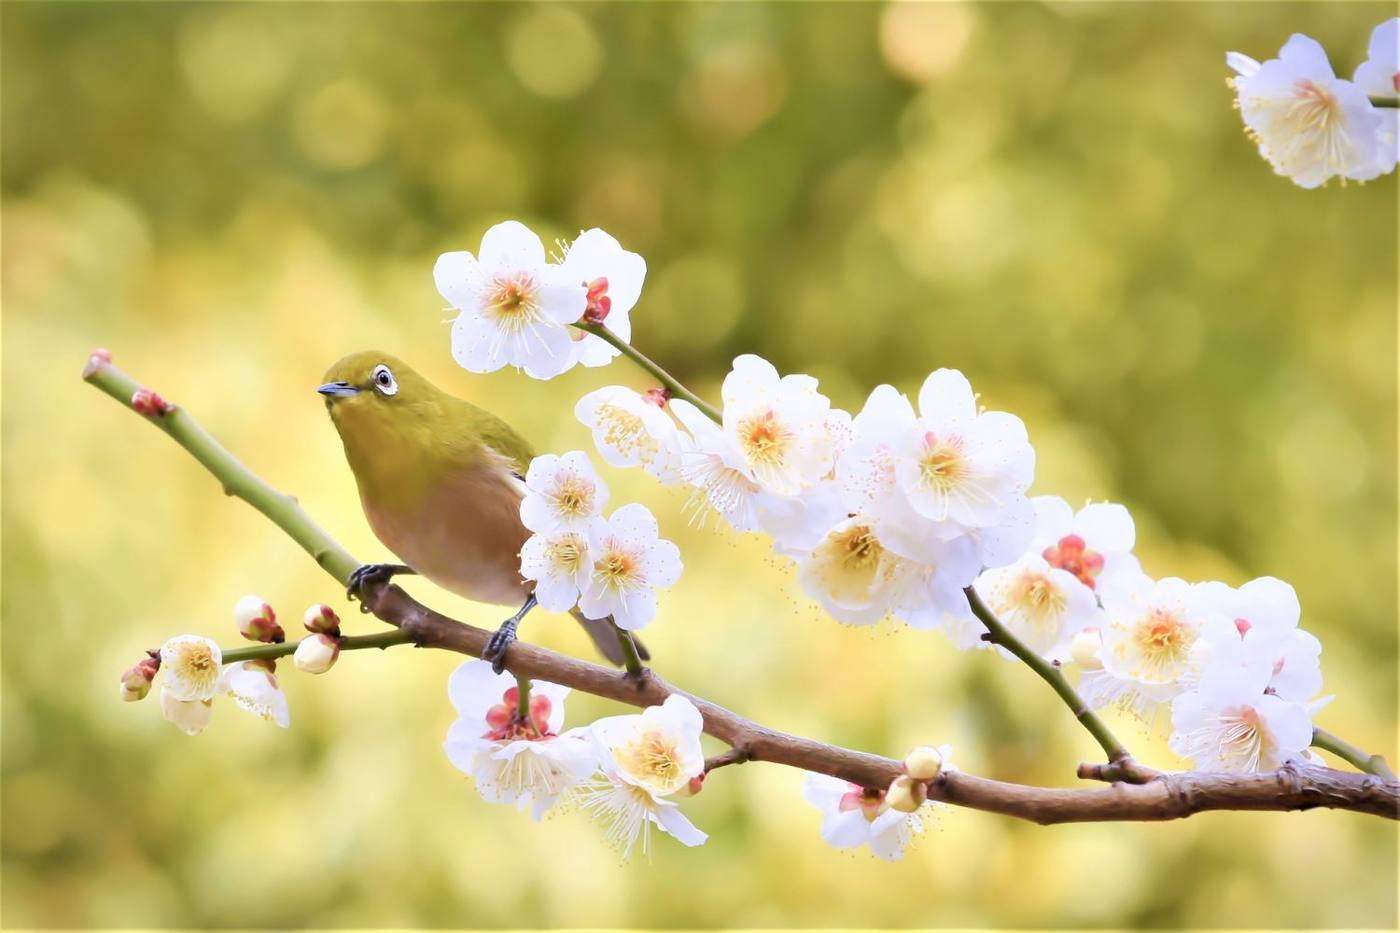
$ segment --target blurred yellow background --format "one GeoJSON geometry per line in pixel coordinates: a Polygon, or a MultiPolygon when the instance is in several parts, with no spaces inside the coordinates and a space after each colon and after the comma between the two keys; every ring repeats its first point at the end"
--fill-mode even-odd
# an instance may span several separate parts
{"type": "MultiPolygon", "coordinates": [[[[451,716],[444,683],[459,657],[411,650],[349,654],[323,679],[284,674],[294,725],[284,732],[220,702],[208,732],[191,740],[161,720],[156,702],[117,703],[117,676],[145,650],[184,630],[237,644],[230,608],[247,591],[265,596],[293,626],[309,602],[341,602],[336,586],[259,514],[228,498],[183,451],[78,379],[93,346],[194,414],[248,464],[301,502],[362,560],[381,560],[315,385],[334,358],[370,346],[402,355],[444,387],[499,412],[546,451],[589,447],[572,404],[599,384],[647,385],[625,361],[540,384],[513,372],[475,377],[454,367],[431,267],[439,251],[475,248],[489,224],[518,217],[552,239],[599,225],[648,259],[650,274],[635,319],[635,344],[712,398],[732,356],[750,351],[818,377],[835,403],[854,410],[880,380],[911,392],[938,365],[964,369],[988,406],[1021,414],[1039,454],[1035,492],[1127,502],[1149,573],[1232,582],[1272,573],[1296,584],[1335,699],[1319,723],[1396,761],[1396,179],[1308,193],[1273,175],[1241,132],[1224,80],[1227,48],[1269,58],[1293,30],[1319,38],[1348,75],[1393,4],[872,4],[339,5],[6,3],[3,7],[3,925],[9,926],[1006,925],[1395,926],[1396,826],[1353,814],[1208,814],[1175,824],[1038,827],[975,811],[946,810],[900,864],[826,847],[796,771],[757,764],[723,771],[685,809],[712,839],[695,851],[660,837],[652,858],[623,863],[580,812],[530,819],[484,803],[439,749],[451,716]]],[[[1067,786],[1094,745],[1030,673],[989,653],[961,654],[936,633],[842,627],[822,616],[758,540],[685,526],[681,491],[660,489],[639,471],[606,471],[615,502],[647,502],[688,565],[647,634],[663,676],[771,725],[895,756],[917,742],[952,742],[962,768],[1003,779],[1067,786]]],[[[525,636],[566,651],[588,651],[568,618],[537,613],[525,636]]],[[[487,627],[502,615],[409,580],[407,588],[437,608],[487,627]]],[[[1114,723],[1152,764],[1178,765],[1162,743],[1120,718],[1114,723]]],[[[573,698],[571,724],[619,710],[599,699],[573,698]]]]}

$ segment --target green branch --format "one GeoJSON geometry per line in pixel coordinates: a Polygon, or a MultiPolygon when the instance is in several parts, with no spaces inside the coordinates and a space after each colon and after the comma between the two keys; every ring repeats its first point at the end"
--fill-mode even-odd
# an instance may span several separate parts
{"type": "MultiPolygon", "coordinates": [[[[367,635],[351,636],[342,636],[339,640],[339,647],[341,651],[365,649],[383,649],[396,645],[412,643],[413,639],[410,633],[403,629],[392,629],[367,635]]],[[[261,644],[222,651],[222,663],[227,664],[256,659],[274,659],[293,654],[300,642],[287,641],[275,644],[261,644]]]]}
{"type": "MultiPolygon", "coordinates": [[[[969,586],[964,590],[973,612],[988,630],[990,643],[1006,648],[1052,687],[1076,718],[1095,739],[1107,755],[1110,764],[1114,765],[1131,760],[1131,754],[1106,725],[1087,705],[1057,666],[1046,661],[1017,638],[983,602],[973,587],[969,586]]],[[[1133,768],[1123,768],[1114,773],[1132,779],[1133,768]]]]}
{"type": "Polygon", "coordinates": [[[1383,108],[1400,108],[1400,98],[1396,97],[1376,96],[1371,96],[1369,99],[1371,104],[1376,107],[1383,108]]]}
{"type": "MultiPolygon", "coordinates": [[[[319,565],[342,583],[348,583],[350,575],[359,565],[358,561],[323,530],[298,504],[294,497],[279,492],[247,468],[177,405],[167,405],[164,413],[142,414],[145,418],[176,441],[221,482],[225,494],[242,499],[271,520],[314,558],[319,565]]],[[[142,386],[98,353],[94,353],[84,371],[84,379],[128,407],[142,386]]]]}
{"type": "Polygon", "coordinates": [[[1359,770],[1369,773],[1393,783],[1398,779],[1380,754],[1371,755],[1321,728],[1314,728],[1311,745],[1329,752],[1341,758],[1354,766],[1359,770]]]}
{"type": "Polygon", "coordinates": [[[572,325],[583,331],[598,337],[611,345],[638,365],[661,383],[672,397],[683,399],[693,405],[716,423],[722,422],[720,412],[689,389],[650,359],[621,339],[604,325],[584,322],[580,322],[572,325]]]}

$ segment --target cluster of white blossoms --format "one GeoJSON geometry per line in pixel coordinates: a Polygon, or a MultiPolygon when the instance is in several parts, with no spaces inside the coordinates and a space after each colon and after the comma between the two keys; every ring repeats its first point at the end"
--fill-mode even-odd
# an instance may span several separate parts
{"type": "MultiPolygon", "coordinates": [[[[148,695],[158,674],[163,673],[159,696],[163,716],[188,735],[200,734],[210,722],[216,697],[227,696],[243,709],[287,729],[290,723],[288,703],[276,676],[276,660],[268,656],[226,664],[218,643],[197,634],[176,635],[122,675],[119,694],[124,701],[138,701],[148,695]]],[[[309,635],[296,645],[293,664],[304,673],[322,673],[331,668],[340,650],[339,618],[330,607],[319,603],[308,608],[302,619],[309,635]]],[[[272,606],[258,596],[248,595],[239,600],[233,611],[239,633],[251,641],[272,645],[285,643],[285,633],[272,606]]]]}
{"type": "Polygon", "coordinates": [[[839,621],[867,625],[891,615],[919,628],[942,627],[958,632],[974,624],[964,591],[985,567],[1007,564],[1023,552],[1035,530],[1035,513],[1026,493],[1034,472],[1034,455],[1021,420],[1007,413],[979,411],[971,386],[960,372],[944,369],[929,375],[918,396],[918,407],[891,386],[879,386],[855,417],[833,406],[810,375],[782,375],[760,356],[738,356],[722,387],[723,408],[717,421],[687,401],[610,386],[584,397],[575,413],[590,428],[601,455],[611,464],[644,466],[665,484],[690,484],[696,509],[721,515],[737,532],[761,531],[772,538],[776,553],[796,561],[802,586],[839,621]]]}
{"type": "Polygon", "coordinates": [[[495,673],[488,661],[470,660],[458,667],[449,680],[449,696],[459,716],[449,729],[444,746],[452,765],[473,778],[478,791],[486,801],[528,807],[536,821],[563,799],[572,800],[607,824],[606,837],[628,857],[639,840],[643,851],[649,852],[652,825],[689,846],[702,844],[707,837],[684,816],[673,798],[694,795],[702,785],[705,763],[700,744],[702,717],[690,700],[676,694],[638,714],[603,718],[588,726],[562,731],[567,688],[537,680],[530,683],[528,699],[522,709],[519,686],[513,675],[495,673]]]}
{"type": "Polygon", "coordinates": [[[620,352],[602,339],[569,326],[581,322],[603,324],[624,343],[631,339],[630,312],[640,295],[647,268],[641,256],[623,249],[613,237],[598,229],[585,230],[570,244],[561,246],[563,255],[551,261],[540,238],[518,221],[505,221],[487,230],[477,255],[463,251],[444,253],[438,259],[433,273],[439,293],[459,312],[452,326],[452,353],[458,364],[471,372],[490,373],[510,364],[541,380],[554,377],[581,363],[586,366],[604,366],[620,352]]]}
{"type": "MultiPolygon", "coordinates": [[[[961,648],[987,647],[986,628],[971,611],[966,589],[971,586],[1007,629],[1034,652],[1057,664],[1078,663],[1084,697],[1093,707],[1120,706],[1152,724],[1169,705],[1173,722],[1172,747],[1201,765],[1237,770],[1267,770],[1307,749],[1320,681],[1317,640],[1298,629],[1298,602],[1285,583],[1260,579],[1241,588],[1146,577],[1134,555],[1135,527],[1126,507],[1092,502],[1078,511],[1054,496],[1027,497],[1036,459],[1022,422],[1013,415],[980,409],[970,383],[956,370],[940,369],[926,378],[915,403],[889,385],[877,387],[855,417],[833,407],[809,375],[784,375],[757,356],[740,356],[722,386],[723,408],[715,420],[687,401],[611,386],[584,397],[576,411],[609,464],[643,466],[664,483],[690,484],[701,507],[723,516],[736,530],[767,533],[777,553],[795,561],[799,582],[836,620],[861,625],[892,617],[916,628],[940,628],[961,648]]],[[[884,814],[871,791],[862,813],[884,814]]]]}
{"type": "Polygon", "coordinates": [[[1239,52],[1228,52],[1225,62],[1238,74],[1230,79],[1244,123],[1260,152],[1278,174],[1286,176],[1303,188],[1315,188],[1333,178],[1367,181],[1394,170],[1400,150],[1396,103],[1400,95],[1400,19],[1393,18],[1376,27],[1371,35],[1367,60],[1356,68],[1351,81],[1337,77],[1321,44],[1303,34],[1293,34],[1276,57],[1262,63],[1239,52]],[[1373,100],[1386,102],[1389,106],[1376,106],[1373,100]]]}
{"type": "Polygon", "coordinates": [[[645,627],[657,613],[656,588],[673,586],[683,571],[678,548],[671,542],[660,538],[657,521],[646,507],[636,502],[620,507],[605,519],[601,514],[609,491],[583,451],[571,451],[561,456],[545,455],[534,458],[527,471],[521,509],[522,522],[533,533],[521,549],[521,575],[536,584],[534,594],[540,606],[553,611],[569,611],[577,607],[588,619],[603,619],[610,615],[619,627],[631,631],[645,627]]]}

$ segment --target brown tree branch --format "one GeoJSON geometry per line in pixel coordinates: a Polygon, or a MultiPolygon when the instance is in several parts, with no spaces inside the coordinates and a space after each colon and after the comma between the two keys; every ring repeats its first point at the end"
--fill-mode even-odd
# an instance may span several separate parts
{"type": "MultiPolygon", "coordinates": [[[[1330,806],[1400,820],[1400,784],[1379,777],[1299,764],[1271,773],[1249,775],[1188,773],[1154,775],[1144,783],[1077,789],[1042,788],[993,780],[948,770],[928,785],[930,799],[1047,824],[1089,821],[1150,821],[1176,819],[1207,810],[1299,810],[1330,806]]],[[[743,760],[766,761],[830,775],[863,787],[883,788],[904,771],[899,761],[772,730],[695,695],[677,690],[647,670],[637,674],[610,669],[518,641],[509,650],[506,667],[517,676],[542,679],[598,696],[641,707],[660,704],[671,693],[681,693],[693,701],[703,716],[705,732],[730,745],[734,753],[718,756],[725,764],[743,760]]],[[[132,403],[141,386],[110,364],[109,355],[94,353],[84,371],[84,378],[124,404],[134,407],[184,447],[222,482],[226,491],[249,502],[298,542],[330,574],[344,584],[356,562],[288,496],[281,495],[241,465],[185,412],[147,394],[138,407],[132,403]]],[[[361,594],[373,615],[406,633],[414,644],[480,657],[490,633],[433,612],[393,584],[375,584],[361,594]]],[[[1105,772],[1093,776],[1112,779],[1118,776],[1105,772]]]]}

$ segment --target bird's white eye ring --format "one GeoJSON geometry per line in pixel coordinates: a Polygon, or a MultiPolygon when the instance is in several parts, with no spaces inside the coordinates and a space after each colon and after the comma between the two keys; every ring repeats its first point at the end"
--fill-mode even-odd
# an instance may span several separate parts
{"type": "Polygon", "coordinates": [[[392,396],[397,393],[398,387],[395,378],[387,366],[379,363],[372,372],[372,381],[376,389],[385,396],[392,396]]]}

